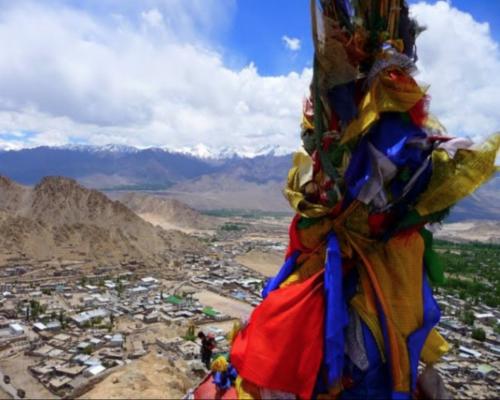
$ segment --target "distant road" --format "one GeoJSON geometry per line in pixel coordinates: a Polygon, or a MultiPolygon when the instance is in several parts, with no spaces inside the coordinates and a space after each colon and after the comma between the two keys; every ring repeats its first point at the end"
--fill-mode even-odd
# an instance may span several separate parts
{"type": "Polygon", "coordinates": [[[14,399],[20,399],[17,395],[17,389],[10,383],[8,384],[4,383],[4,375],[2,371],[0,371],[0,388],[14,399]]]}

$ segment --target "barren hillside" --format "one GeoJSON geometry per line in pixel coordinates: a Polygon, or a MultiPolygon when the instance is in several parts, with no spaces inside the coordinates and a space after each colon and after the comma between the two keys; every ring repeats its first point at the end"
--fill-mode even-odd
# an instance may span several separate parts
{"type": "Polygon", "coordinates": [[[500,243],[500,222],[496,221],[491,221],[471,220],[473,221],[468,221],[452,223],[446,223],[435,233],[435,237],[439,239],[455,242],[472,242],[495,243],[500,243]]]}
{"type": "Polygon", "coordinates": [[[185,231],[198,230],[210,230],[216,228],[218,223],[215,219],[204,215],[183,203],[177,200],[163,196],[146,195],[137,193],[129,192],[118,197],[119,201],[127,206],[145,220],[166,229],[177,229],[185,231]]]}
{"type": "MultiPolygon", "coordinates": [[[[164,192],[167,196],[175,198],[197,209],[207,210],[214,209],[240,209],[273,211],[282,212],[291,210],[282,193],[284,185],[284,181],[275,181],[271,180],[264,183],[244,180],[237,176],[229,174],[217,174],[215,175],[206,175],[200,178],[195,179],[182,182],[171,187],[164,192]]],[[[283,176],[287,176],[285,171],[283,176]]]]}
{"type": "Polygon", "coordinates": [[[33,188],[21,186],[2,176],[0,180],[0,260],[23,255],[27,258],[37,260],[57,259],[66,260],[95,260],[110,262],[120,262],[130,259],[140,260],[150,263],[159,264],[175,252],[200,250],[199,242],[190,237],[179,232],[168,232],[145,221],[124,205],[118,201],[113,201],[98,191],[86,189],[71,179],[56,177],[45,178],[33,188]]]}

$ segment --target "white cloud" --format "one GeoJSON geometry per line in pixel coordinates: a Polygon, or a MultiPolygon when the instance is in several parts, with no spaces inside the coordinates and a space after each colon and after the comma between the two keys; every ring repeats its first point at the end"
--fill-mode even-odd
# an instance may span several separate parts
{"type": "MultiPolygon", "coordinates": [[[[25,2],[0,13],[0,40],[3,50],[0,54],[0,134],[22,130],[37,133],[26,139],[25,145],[81,143],[101,144],[114,143],[142,146],[190,146],[200,143],[216,146],[247,146],[278,143],[293,149],[299,143],[298,126],[302,97],[306,92],[311,76],[311,70],[274,77],[262,77],[252,63],[238,72],[225,67],[220,54],[195,40],[185,43],[171,27],[165,11],[154,8],[140,12],[138,27],[120,18],[103,22],[80,10],[48,7],[25,2]]],[[[190,19],[179,11],[178,19],[190,19]]]]}
{"type": "Polygon", "coordinates": [[[468,136],[477,141],[500,129],[500,57],[498,45],[492,38],[488,24],[475,21],[470,14],[460,11],[452,6],[449,2],[440,1],[433,5],[421,2],[411,7],[411,11],[418,21],[428,29],[417,39],[419,59],[418,65],[420,73],[417,77],[421,80],[430,84],[431,111],[439,117],[451,135],[468,136]]]}
{"type": "Polygon", "coordinates": [[[150,25],[153,27],[158,27],[162,25],[163,21],[163,15],[155,8],[154,8],[147,11],[142,12],[141,15],[144,20],[150,25]]]}
{"type": "Polygon", "coordinates": [[[21,141],[17,140],[4,140],[0,135],[0,151],[5,150],[18,150],[24,147],[25,147],[25,143],[21,141]]]}
{"type": "Polygon", "coordinates": [[[282,40],[286,48],[292,51],[296,51],[300,50],[301,46],[301,42],[300,39],[296,38],[289,37],[286,35],[285,34],[282,38],[282,40]]]}
{"type": "MultiPolygon", "coordinates": [[[[232,0],[115,1],[125,9],[122,14],[110,9],[107,17],[98,17],[84,10],[61,5],[60,0],[38,2],[20,1],[3,3],[0,13],[0,147],[11,147],[76,143],[102,144],[113,143],[140,146],[193,146],[200,143],[213,147],[259,147],[278,144],[291,149],[298,146],[302,96],[308,91],[312,69],[271,77],[262,76],[252,63],[239,71],[225,67],[221,54],[205,39],[206,33],[226,24],[229,13],[225,8],[232,0]],[[14,132],[31,132],[26,136],[15,137],[14,132]]],[[[451,134],[468,135],[477,139],[500,127],[500,57],[486,25],[475,22],[469,14],[458,11],[443,1],[433,5],[420,3],[412,7],[412,13],[429,28],[418,40],[421,73],[419,78],[431,84],[432,109],[448,127],[451,134]]],[[[88,0],[102,5],[100,0],[88,0]]]]}

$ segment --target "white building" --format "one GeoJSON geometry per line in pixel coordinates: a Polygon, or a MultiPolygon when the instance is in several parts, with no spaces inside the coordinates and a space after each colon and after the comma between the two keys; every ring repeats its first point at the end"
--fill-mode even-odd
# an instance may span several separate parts
{"type": "Polygon", "coordinates": [[[477,359],[481,357],[481,353],[479,352],[464,346],[459,346],[459,351],[464,354],[468,356],[471,356],[477,359]]]}
{"type": "Polygon", "coordinates": [[[496,319],[493,313],[489,312],[485,312],[487,313],[475,313],[474,315],[476,320],[483,323],[492,323],[496,322],[496,319]]]}
{"type": "Polygon", "coordinates": [[[103,344],[104,344],[102,340],[97,338],[91,338],[89,341],[93,348],[96,349],[100,348],[103,344]]]}
{"type": "Polygon", "coordinates": [[[46,325],[41,322],[37,322],[33,324],[33,329],[35,332],[39,332],[43,331],[47,329],[46,325]]]}
{"type": "Polygon", "coordinates": [[[141,284],[145,286],[150,286],[155,284],[159,281],[158,280],[150,276],[149,277],[145,277],[141,279],[141,284]]]}
{"type": "Polygon", "coordinates": [[[18,336],[23,334],[24,333],[24,329],[20,324],[16,323],[13,323],[9,324],[9,329],[12,335],[18,336]]]}
{"type": "Polygon", "coordinates": [[[261,284],[261,280],[260,279],[252,278],[248,278],[240,281],[241,285],[245,288],[248,288],[252,286],[258,286],[261,284]]]}
{"type": "Polygon", "coordinates": [[[159,317],[159,313],[155,311],[152,312],[144,316],[143,321],[146,323],[153,323],[158,322],[159,317]]]}
{"type": "Polygon", "coordinates": [[[50,331],[57,331],[61,329],[62,327],[62,325],[60,321],[58,320],[54,320],[49,322],[46,324],[46,329],[50,331]]]}
{"type": "Polygon", "coordinates": [[[179,345],[178,348],[184,359],[192,359],[198,357],[200,351],[200,347],[198,344],[188,341],[179,345]]]}
{"type": "Polygon", "coordinates": [[[124,339],[122,334],[118,333],[112,336],[110,342],[110,346],[115,347],[122,347],[124,344],[124,339]]]}
{"type": "Polygon", "coordinates": [[[108,316],[109,312],[104,309],[100,308],[98,309],[82,312],[78,314],[71,316],[71,320],[80,326],[85,325],[86,323],[99,318],[104,318],[108,316]]]}
{"type": "Polygon", "coordinates": [[[105,280],[104,286],[109,289],[111,290],[116,288],[116,284],[114,282],[107,280],[106,282],[105,280]]]}
{"type": "Polygon", "coordinates": [[[146,293],[150,290],[147,287],[143,286],[139,286],[132,288],[128,289],[128,292],[132,295],[134,295],[146,293]]]}
{"type": "Polygon", "coordinates": [[[97,365],[92,366],[87,369],[84,371],[84,375],[87,377],[94,377],[105,371],[106,368],[101,364],[97,364],[97,365]]]}
{"type": "Polygon", "coordinates": [[[161,348],[164,350],[169,351],[173,351],[177,350],[178,346],[179,345],[183,343],[183,339],[180,337],[175,337],[173,338],[156,338],[156,344],[161,348]]]}

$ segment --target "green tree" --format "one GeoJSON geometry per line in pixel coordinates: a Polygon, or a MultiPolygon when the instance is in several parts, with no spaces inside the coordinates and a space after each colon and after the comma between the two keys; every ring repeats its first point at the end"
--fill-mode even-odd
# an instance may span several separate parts
{"type": "Polygon", "coordinates": [[[473,312],[469,310],[467,310],[462,313],[461,318],[460,318],[462,322],[469,326],[473,326],[474,325],[475,317],[473,312]]]}
{"type": "Polygon", "coordinates": [[[61,309],[59,312],[58,319],[60,323],[62,328],[64,329],[66,326],[66,321],[64,313],[61,309]]]}
{"type": "Polygon", "coordinates": [[[187,329],[184,339],[188,341],[195,341],[196,339],[195,330],[195,326],[193,322],[190,322],[187,329]]]}
{"type": "Polygon", "coordinates": [[[31,300],[29,301],[29,305],[31,317],[34,320],[38,319],[38,317],[43,311],[42,307],[41,307],[39,302],[36,300],[31,300]]]}
{"type": "Polygon", "coordinates": [[[482,342],[485,341],[486,337],[486,335],[485,331],[481,328],[474,328],[472,331],[471,336],[472,338],[482,342]]]}
{"type": "Polygon", "coordinates": [[[124,290],[123,284],[120,279],[116,285],[116,290],[120,298],[121,298],[124,290]]]}

